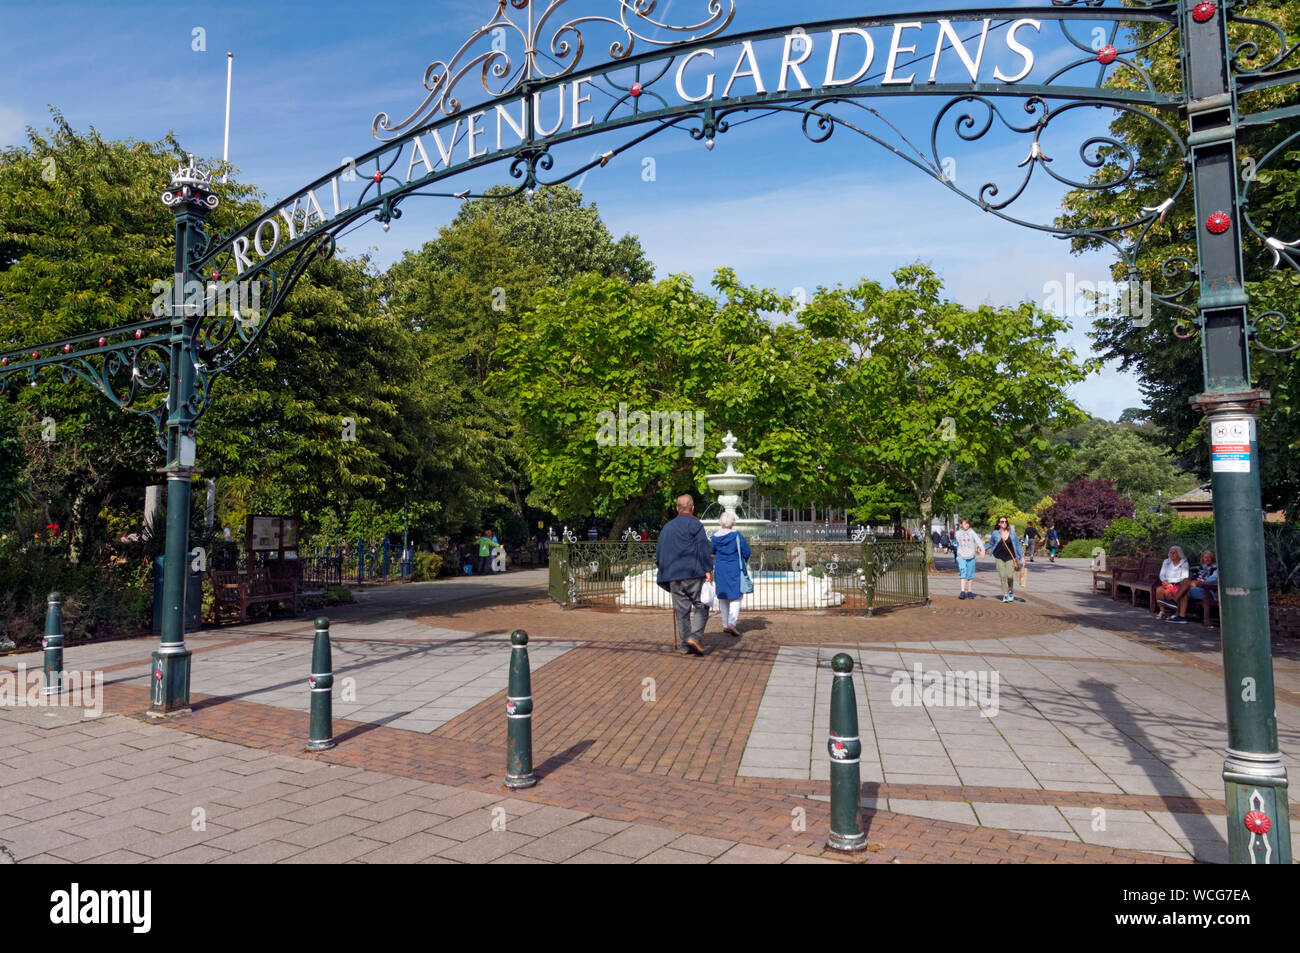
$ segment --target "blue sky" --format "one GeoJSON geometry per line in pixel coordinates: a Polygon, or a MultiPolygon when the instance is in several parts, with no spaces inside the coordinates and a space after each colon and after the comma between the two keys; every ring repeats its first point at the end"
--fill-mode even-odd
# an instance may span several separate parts
{"type": "MultiPolygon", "coordinates": [[[[402,118],[422,100],[424,67],[451,54],[496,10],[495,0],[440,0],[432,3],[244,2],[171,4],[153,2],[21,3],[0,1],[0,146],[23,142],[25,125],[48,126],[48,103],[58,107],[76,129],[93,125],[108,137],[153,140],[173,130],[186,148],[206,156],[221,157],[227,50],[235,52],[231,121],[231,161],[273,201],[375,146],[370,124],[380,110],[402,118]]],[[[793,119],[775,116],[720,135],[712,152],[685,136],[659,136],[587,176],[581,187],[615,234],[636,233],[661,274],[688,272],[703,286],[717,267],[732,266],[745,281],[786,291],[852,283],[863,275],[884,280],[894,268],[920,259],[944,275],[948,295],[968,305],[1044,301],[1047,283],[1107,279],[1107,255],[1072,256],[1064,242],[987,215],[878,146],[843,130],[821,145],[808,142],[793,119]],[[654,160],[653,181],[645,178],[646,159],[654,160]]],[[[728,33],[848,15],[979,7],[970,0],[807,0],[797,3],[737,0],[738,14],[728,33]]],[[[344,252],[372,250],[381,266],[425,242],[456,213],[449,200],[409,202],[387,234],[374,225],[349,235],[344,252]]],[[[958,183],[1012,180],[1027,147],[1024,138],[991,137],[953,154],[958,183]]],[[[1072,391],[1085,410],[1110,419],[1142,402],[1136,379],[1110,367],[1072,391]]],[[[925,146],[939,102],[896,98],[880,105],[881,111],[919,145],[925,146]]],[[[1033,191],[1013,209],[1034,221],[1051,221],[1061,192],[1033,191]]],[[[679,24],[702,19],[706,0],[660,0],[661,19],[679,24]]],[[[593,139],[572,144],[563,155],[576,163],[620,140],[593,139]]],[[[1077,318],[1067,341],[1083,354],[1089,350],[1087,318],[1077,318]]],[[[570,7],[617,9],[617,0],[573,0],[570,7]]],[[[475,185],[508,179],[503,164],[475,185]]],[[[605,52],[592,44],[583,62],[601,62],[605,52]]],[[[1073,155],[1082,137],[1058,142],[1073,155]]]]}

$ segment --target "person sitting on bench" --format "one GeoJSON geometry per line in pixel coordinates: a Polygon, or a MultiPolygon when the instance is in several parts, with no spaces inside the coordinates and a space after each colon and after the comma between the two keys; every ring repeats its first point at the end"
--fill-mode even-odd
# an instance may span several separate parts
{"type": "Polygon", "coordinates": [[[1218,573],[1215,552],[1206,549],[1201,556],[1201,562],[1197,570],[1197,578],[1192,586],[1188,590],[1188,599],[1200,601],[1204,600],[1202,604],[1203,618],[1208,618],[1208,610],[1210,605],[1218,602],[1218,573]]]}
{"type": "Polygon", "coordinates": [[[1156,590],[1157,601],[1161,608],[1158,616],[1158,620],[1164,620],[1166,608],[1175,612],[1168,620],[1173,623],[1186,623],[1186,612],[1188,604],[1188,593],[1192,585],[1190,566],[1180,547],[1175,545],[1170,548],[1168,557],[1163,563],[1159,576],[1161,584],[1156,590]]]}

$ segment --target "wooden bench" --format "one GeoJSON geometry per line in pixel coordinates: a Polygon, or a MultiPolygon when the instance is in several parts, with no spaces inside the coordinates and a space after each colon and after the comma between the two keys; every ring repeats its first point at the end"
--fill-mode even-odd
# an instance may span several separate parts
{"type": "Polygon", "coordinates": [[[1159,577],[1159,570],[1155,566],[1153,561],[1142,573],[1130,580],[1128,584],[1132,595],[1132,604],[1136,606],[1139,593],[1145,593],[1149,611],[1156,611],[1156,590],[1161,584],[1159,577]]]}
{"type": "Polygon", "coordinates": [[[1209,627],[1211,614],[1218,619],[1219,613],[1219,603],[1217,593],[1217,586],[1207,593],[1208,597],[1197,600],[1189,599],[1189,613],[1194,609],[1199,609],[1200,623],[1209,627]]]}
{"type": "Polygon", "coordinates": [[[249,574],[213,570],[211,574],[214,596],[211,621],[215,625],[220,625],[225,617],[231,621],[246,622],[248,618],[248,608],[257,603],[285,602],[290,603],[293,615],[298,614],[299,580],[295,575],[273,575],[266,570],[256,570],[249,574]]]}
{"type": "Polygon", "coordinates": [[[1143,577],[1146,571],[1148,560],[1147,556],[1139,559],[1126,558],[1116,559],[1112,573],[1111,595],[1113,600],[1118,600],[1121,588],[1129,589],[1131,598],[1132,594],[1131,586],[1132,582],[1143,577]]]}

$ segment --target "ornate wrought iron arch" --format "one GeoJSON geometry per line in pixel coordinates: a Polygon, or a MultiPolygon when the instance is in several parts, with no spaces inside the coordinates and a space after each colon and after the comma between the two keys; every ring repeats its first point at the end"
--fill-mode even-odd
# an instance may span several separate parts
{"type": "MultiPolygon", "coordinates": [[[[742,121],[768,115],[797,115],[806,138],[821,143],[843,128],[875,142],[987,212],[1061,238],[1092,238],[1113,248],[1132,275],[1148,235],[1189,190],[1194,205],[1198,259],[1172,258],[1162,263],[1165,276],[1190,275],[1183,285],[1156,297],[1191,314],[1202,338],[1207,393],[1197,397],[1211,424],[1235,435],[1235,468],[1215,466],[1215,506],[1230,542],[1224,546],[1222,603],[1228,684],[1247,677],[1271,703],[1272,694],[1263,575],[1254,412],[1268,396],[1250,389],[1248,343],[1257,328],[1249,319],[1240,233],[1243,220],[1276,259],[1300,270],[1295,241],[1266,234],[1249,215],[1250,184],[1237,182],[1238,133],[1300,118],[1300,104],[1242,116],[1240,98],[1300,84],[1300,49],[1276,23],[1248,15],[1249,0],[1052,0],[1051,5],[858,16],[729,34],[737,0],[702,0],[703,18],[679,25],[655,18],[658,0],[603,0],[608,9],[566,17],[570,0],[498,0],[495,15],[452,56],[425,69],[423,101],[400,122],[380,112],[371,128],[382,145],[294,193],[251,222],[219,236],[204,231],[205,216],[218,203],[209,178],[195,163],[177,171],[162,199],[176,210],[176,278],[253,283],[266,290],[267,306],[255,319],[175,303],[163,317],[0,356],[0,382],[58,365],[65,380],[84,377],[122,408],[151,416],[167,451],[169,483],[187,504],[195,422],[209,401],[212,381],[249,353],[313,259],[333,255],[339,235],[371,216],[388,226],[411,196],[472,197],[443,183],[489,163],[506,162],[517,193],[570,180],[655,136],[678,130],[707,145],[742,121]],[[1008,211],[1037,178],[1080,190],[1135,189],[1139,156],[1119,137],[1093,133],[1077,146],[1079,177],[1061,170],[1061,153],[1047,142],[1055,123],[1085,107],[1105,107],[1152,124],[1183,164],[1177,185],[1128,220],[1072,228],[1020,218],[1008,211]],[[1009,186],[991,180],[969,191],[946,176],[938,136],[947,119],[960,142],[976,142],[995,130],[1026,137],[1026,156],[1009,186]],[[869,102],[898,96],[942,98],[926,148],[916,146],[869,102]],[[562,143],[636,127],[635,135],[604,154],[548,179],[562,143]],[[687,68],[717,59],[723,47],[740,51],[721,95],[711,72],[700,96],[685,90],[687,68]],[[1179,88],[1160,89],[1141,61],[1156,56],[1179,57],[1179,88]],[[1048,24],[1056,28],[1064,55],[1044,66],[1029,43],[1048,24]],[[841,42],[861,40],[868,64],[847,80],[838,71],[841,42]],[[757,50],[781,47],[778,88],[768,90],[757,50]],[[607,30],[609,60],[586,64],[587,31],[607,30]],[[828,64],[821,83],[810,82],[802,68],[813,55],[821,36],[828,64]],[[541,106],[554,93],[562,121],[547,130],[541,106]],[[489,112],[496,118],[496,149],[478,148],[489,112]],[[164,403],[137,407],[141,394],[160,389],[165,378],[170,394],[164,403]],[[1002,42],[1012,60],[984,61],[990,35],[1002,42]],[[580,107],[604,96],[603,115],[582,120],[580,107]],[[908,30],[930,37],[931,53],[908,43],[908,30]],[[929,59],[928,79],[897,73],[929,59]],[[867,75],[888,36],[884,70],[867,75]],[[754,90],[732,97],[732,85],[743,76],[754,90]],[[571,104],[570,129],[562,128],[566,96],[571,104]],[[502,138],[505,126],[518,135],[508,146],[502,138]],[[1009,116],[1010,102],[1019,102],[1024,115],[1009,116]],[[1194,308],[1180,299],[1198,291],[1194,308]]],[[[1232,813],[1251,833],[1229,828],[1234,860],[1289,859],[1285,779],[1272,714],[1235,704],[1229,691],[1228,789],[1232,813]]],[[[154,707],[169,711],[188,698],[188,661],[180,615],[187,528],[169,510],[166,616],[154,707]]],[[[1300,131],[1268,151],[1260,166],[1291,156],[1300,131]]]]}

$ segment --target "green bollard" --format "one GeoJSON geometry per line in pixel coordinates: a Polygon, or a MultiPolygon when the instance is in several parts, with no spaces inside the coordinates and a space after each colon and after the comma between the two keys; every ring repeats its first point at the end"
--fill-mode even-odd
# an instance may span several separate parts
{"type": "Polygon", "coordinates": [[[331,650],[329,638],[329,618],[317,617],[315,624],[315,634],[312,663],[312,673],[309,678],[310,692],[310,723],[307,750],[314,751],[330,749],[336,745],[332,735],[332,692],[333,680],[331,650]]]}
{"type": "Polygon", "coordinates": [[[528,634],[522,630],[515,630],[511,635],[512,650],[510,663],[506,706],[508,723],[506,788],[526,788],[538,783],[532,768],[532,752],[531,721],[533,705],[527,648],[528,634]]]}
{"type": "Polygon", "coordinates": [[[45,633],[42,643],[43,651],[44,684],[41,694],[45,696],[60,695],[62,688],[64,659],[63,654],[64,643],[62,615],[62,594],[58,592],[51,592],[48,597],[45,633]]]}
{"type": "Polygon", "coordinates": [[[863,850],[868,845],[861,824],[860,741],[856,708],[856,698],[852,680],[853,660],[848,654],[839,653],[832,660],[834,675],[831,698],[830,731],[828,746],[831,762],[831,827],[827,845],[831,849],[850,852],[863,850]]]}

